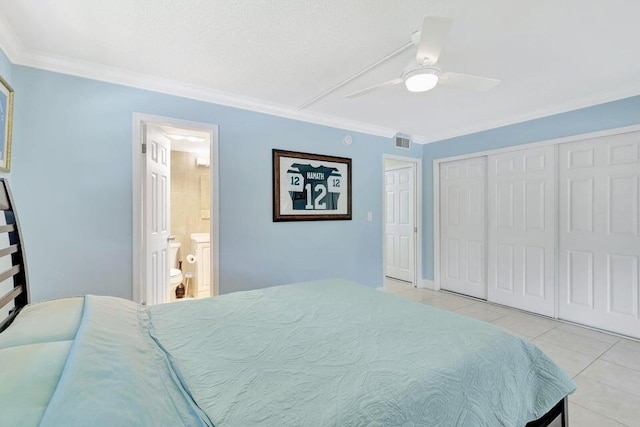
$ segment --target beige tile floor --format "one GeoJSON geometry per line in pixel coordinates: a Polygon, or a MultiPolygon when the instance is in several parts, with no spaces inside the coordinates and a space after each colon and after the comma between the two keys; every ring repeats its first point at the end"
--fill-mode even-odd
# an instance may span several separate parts
{"type": "Polygon", "coordinates": [[[384,290],[409,299],[491,323],[509,332],[525,338],[533,342],[574,378],[579,389],[569,397],[570,427],[602,427],[617,426],[640,427],[640,342],[630,340],[522,312],[445,292],[414,288],[402,282],[386,279],[384,290]]]}

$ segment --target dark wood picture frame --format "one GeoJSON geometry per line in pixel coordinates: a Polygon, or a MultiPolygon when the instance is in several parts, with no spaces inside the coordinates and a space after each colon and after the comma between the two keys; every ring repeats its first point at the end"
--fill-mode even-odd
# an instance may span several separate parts
{"type": "MultiPolygon", "coordinates": [[[[273,222],[294,221],[344,220],[352,220],[352,164],[350,158],[339,157],[274,149],[272,153],[273,159],[272,167],[273,187],[273,222]],[[337,174],[336,164],[342,164],[343,173],[335,176],[339,178],[338,185],[345,181],[347,185],[346,190],[341,186],[339,195],[335,196],[327,190],[326,184],[324,190],[328,196],[334,197],[343,204],[339,197],[346,199],[346,213],[329,213],[331,209],[309,209],[305,214],[293,212],[296,208],[291,207],[290,211],[283,211],[281,204],[281,196],[286,189],[281,176],[281,162],[282,158],[293,159],[299,159],[301,163],[307,162],[310,168],[311,163],[316,164],[312,168],[334,169],[337,174]],[[344,167],[346,167],[346,177],[344,177],[344,167]]],[[[312,181],[317,185],[325,184],[330,177],[325,177],[324,181],[312,181]]],[[[305,177],[300,181],[300,186],[307,185],[305,177]]],[[[317,202],[323,200],[316,197],[317,202]]],[[[305,190],[298,192],[303,194],[305,190]]],[[[305,202],[308,206],[310,201],[305,202]]],[[[297,173],[302,174],[303,170],[297,173]]],[[[315,193],[316,188],[312,189],[315,193]]]]}

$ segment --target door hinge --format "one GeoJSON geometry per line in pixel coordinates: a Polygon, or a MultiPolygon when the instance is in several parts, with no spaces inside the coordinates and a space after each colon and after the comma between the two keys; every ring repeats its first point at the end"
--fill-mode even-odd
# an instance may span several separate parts
{"type": "Polygon", "coordinates": [[[142,153],[145,154],[146,154],[147,150],[147,145],[148,144],[144,143],[142,145],[142,153]]]}

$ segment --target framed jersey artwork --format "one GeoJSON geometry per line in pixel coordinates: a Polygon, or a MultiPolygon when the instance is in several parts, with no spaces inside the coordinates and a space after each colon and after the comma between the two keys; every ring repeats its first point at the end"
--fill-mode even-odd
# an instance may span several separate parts
{"type": "Polygon", "coordinates": [[[351,159],[345,158],[273,149],[273,221],[348,220],[352,220],[351,171],[351,159]]]}

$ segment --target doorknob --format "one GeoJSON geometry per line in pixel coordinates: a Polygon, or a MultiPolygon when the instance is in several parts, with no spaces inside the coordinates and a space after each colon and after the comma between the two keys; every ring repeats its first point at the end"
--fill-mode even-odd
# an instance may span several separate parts
{"type": "Polygon", "coordinates": [[[168,236],[167,239],[167,241],[173,241],[177,238],[174,236],[168,236]]]}

